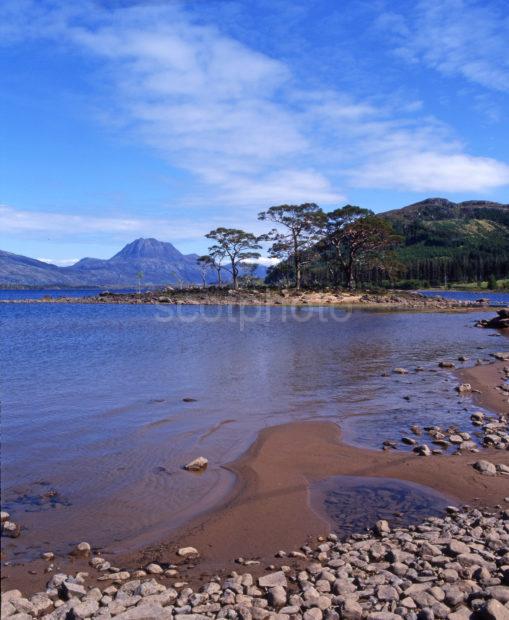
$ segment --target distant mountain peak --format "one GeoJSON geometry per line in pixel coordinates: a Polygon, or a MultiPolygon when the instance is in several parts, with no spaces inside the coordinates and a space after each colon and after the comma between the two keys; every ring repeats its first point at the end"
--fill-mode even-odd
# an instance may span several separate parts
{"type": "Polygon", "coordinates": [[[112,257],[111,261],[123,260],[142,259],[147,258],[176,260],[184,257],[170,242],[163,242],[153,238],[139,238],[128,244],[112,257]]]}

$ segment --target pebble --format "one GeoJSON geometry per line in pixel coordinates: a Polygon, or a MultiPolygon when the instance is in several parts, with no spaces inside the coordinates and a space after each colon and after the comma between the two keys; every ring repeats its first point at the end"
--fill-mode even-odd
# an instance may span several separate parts
{"type": "MultiPolygon", "coordinates": [[[[5,591],[2,597],[2,617],[18,620],[46,617],[50,620],[94,618],[98,619],[143,620],[166,618],[173,620],[370,620],[495,620],[509,620],[509,509],[491,512],[473,508],[448,506],[445,516],[426,519],[419,525],[407,527],[396,526],[381,518],[370,532],[355,534],[342,541],[333,535],[301,548],[299,568],[285,567],[260,576],[256,581],[251,573],[232,573],[224,579],[215,577],[196,591],[183,581],[171,585],[156,580],[170,571],[153,562],[143,571],[130,572],[113,567],[104,577],[116,583],[103,588],[85,586],[86,573],[78,573],[74,576],[60,573],[52,575],[45,592],[37,593],[28,599],[18,590],[5,591]]],[[[99,555],[88,562],[97,571],[102,566],[99,555]]]]}
{"type": "Polygon", "coordinates": [[[178,549],[177,554],[182,557],[185,557],[195,555],[199,555],[199,553],[197,549],[193,547],[185,547],[178,549]]]}
{"type": "Polygon", "coordinates": [[[205,457],[201,456],[186,464],[184,467],[187,471],[191,471],[195,472],[198,471],[202,471],[206,469],[208,465],[208,461],[205,457]]]}

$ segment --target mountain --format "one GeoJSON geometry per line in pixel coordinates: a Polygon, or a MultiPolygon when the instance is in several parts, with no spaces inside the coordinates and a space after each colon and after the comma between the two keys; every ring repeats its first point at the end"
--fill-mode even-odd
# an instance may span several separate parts
{"type": "MultiPolygon", "coordinates": [[[[163,242],[152,239],[138,239],[127,245],[110,259],[83,258],[74,265],[67,267],[60,267],[22,256],[0,251],[0,285],[38,286],[60,288],[65,287],[95,286],[113,288],[138,286],[138,273],[142,272],[142,286],[165,285],[179,283],[202,283],[201,271],[196,262],[197,254],[185,255],[178,251],[171,243],[163,242]]],[[[215,282],[215,274],[211,272],[206,277],[208,282],[215,282]]]]}
{"type": "Polygon", "coordinates": [[[38,260],[7,252],[0,250],[0,285],[9,286],[15,285],[34,286],[45,286],[57,288],[73,286],[77,285],[72,276],[67,275],[61,268],[38,260]]]}
{"type": "MultiPolygon", "coordinates": [[[[150,285],[173,284],[182,282],[189,283],[201,283],[202,279],[200,270],[197,264],[195,255],[187,256],[178,251],[171,243],[150,239],[138,239],[127,245],[110,259],[104,260],[89,258],[82,259],[70,267],[63,268],[76,279],[89,285],[113,286],[135,286],[138,281],[138,273],[143,273],[142,281],[145,286],[150,285]]],[[[214,282],[214,274],[210,272],[207,276],[207,281],[214,282]]]]}
{"type": "Polygon", "coordinates": [[[441,198],[430,198],[406,207],[380,214],[390,221],[394,228],[404,238],[404,244],[396,251],[396,258],[401,263],[400,276],[403,280],[416,280],[438,284],[446,282],[488,280],[491,276],[499,279],[509,277],[509,205],[486,201],[468,201],[457,203],[441,198]]]}
{"type": "MultiPolygon", "coordinates": [[[[141,285],[145,287],[178,284],[202,284],[202,274],[197,262],[198,254],[184,255],[169,242],[162,242],[152,238],[145,239],[141,238],[128,244],[110,259],[83,258],[70,267],[60,267],[30,258],[0,250],[0,287],[8,286],[59,288],[73,287],[136,288],[141,274],[141,285]]],[[[216,282],[216,272],[210,269],[205,275],[206,282],[212,284],[216,282]]],[[[266,276],[266,268],[260,265],[255,269],[255,276],[262,279],[266,276]]],[[[229,281],[228,272],[223,273],[223,281],[229,281]]]]}

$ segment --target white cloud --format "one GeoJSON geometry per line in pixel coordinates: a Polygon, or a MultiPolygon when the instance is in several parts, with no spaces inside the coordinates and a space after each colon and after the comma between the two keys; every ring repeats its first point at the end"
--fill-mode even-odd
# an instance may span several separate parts
{"type": "MultiPolygon", "coordinates": [[[[424,115],[419,101],[404,102],[399,109],[358,101],[344,93],[309,89],[297,83],[287,65],[222,34],[215,26],[198,24],[182,3],[147,4],[107,10],[93,4],[54,2],[46,10],[28,0],[18,3],[6,1],[12,10],[7,19],[0,8],[0,23],[7,23],[7,37],[14,38],[17,22],[25,36],[47,37],[99,59],[104,72],[96,77],[108,89],[111,123],[122,126],[158,152],[172,165],[187,170],[197,178],[196,188],[192,188],[186,204],[206,203],[214,207],[238,206],[255,210],[279,203],[312,201],[328,205],[344,201],[345,186],[357,186],[418,191],[486,191],[509,184],[509,168],[498,160],[471,155],[446,126],[424,115]]],[[[500,53],[500,29],[481,6],[455,0],[444,0],[458,24],[433,0],[420,4],[420,21],[414,26],[400,15],[386,13],[381,25],[397,35],[401,52],[414,62],[422,60],[445,72],[467,72],[472,80],[484,75],[492,87],[505,88],[506,56],[498,65],[491,61],[500,53]],[[475,6],[479,13],[480,33],[466,46],[465,20],[458,14],[475,6]]],[[[212,227],[211,222],[196,234],[199,223],[179,221],[179,228],[162,222],[116,218],[68,219],[73,216],[49,214],[37,224],[60,229],[73,224],[80,230],[110,230],[123,233],[159,226],[174,238],[199,236],[212,227]]],[[[21,215],[17,229],[28,225],[21,215]]]]}
{"type": "Polygon", "coordinates": [[[393,13],[383,14],[379,20],[379,26],[393,33],[396,47],[396,53],[410,62],[421,62],[445,75],[459,75],[470,82],[495,91],[509,93],[509,16],[506,3],[502,2],[498,10],[496,2],[485,2],[477,0],[421,0],[410,13],[409,18],[393,13]]]}
{"type": "Polygon", "coordinates": [[[0,228],[4,234],[18,234],[41,233],[54,235],[56,237],[67,236],[71,233],[75,235],[114,235],[116,239],[132,240],[134,237],[153,236],[160,239],[183,240],[202,238],[210,229],[212,221],[186,220],[179,219],[176,223],[168,219],[156,219],[101,217],[61,213],[21,210],[5,205],[0,205],[0,228]]]}
{"type": "Polygon", "coordinates": [[[51,264],[64,267],[66,266],[70,266],[74,264],[80,260],[81,259],[75,258],[64,258],[58,259],[50,258],[46,258],[38,257],[37,260],[51,264]]]}
{"type": "Polygon", "coordinates": [[[489,158],[476,158],[461,154],[430,152],[392,154],[389,158],[369,163],[352,173],[352,180],[355,185],[366,187],[372,187],[404,189],[411,188],[415,191],[425,192],[430,191],[465,191],[478,192],[509,183],[509,166],[489,158]]]}

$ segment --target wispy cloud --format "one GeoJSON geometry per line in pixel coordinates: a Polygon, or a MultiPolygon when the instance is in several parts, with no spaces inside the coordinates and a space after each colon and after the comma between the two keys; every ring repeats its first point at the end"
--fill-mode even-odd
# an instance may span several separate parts
{"type": "Polygon", "coordinates": [[[178,223],[168,219],[134,218],[125,218],[103,217],[51,212],[31,211],[18,209],[5,205],[0,205],[0,228],[4,234],[14,234],[23,235],[35,233],[50,234],[56,238],[66,237],[70,234],[75,236],[102,235],[112,237],[118,240],[131,240],[135,237],[144,236],[148,237],[153,236],[161,239],[184,240],[201,239],[205,233],[210,230],[211,221],[208,217],[206,221],[179,219],[178,223]]]}
{"type": "MultiPolygon", "coordinates": [[[[417,191],[481,192],[509,184],[509,166],[499,161],[469,153],[449,128],[423,114],[420,103],[381,106],[332,90],[309,89],[299,84],[286,64],[224,35],[215,25],[198,23],[181,3],[143,4],[111,10],[100,9],[96,4],[51,3],[49,10],[25,0],[17,5],[6,1],[10,7],[6,37],[27,36],[50,37],[61,44],[101,60],[100,82],[105,85],[112,107],[110,118],[161,154],[171,165],[191,172],[197,180],[197,197],[206,189],[210,204],[261,208],[281,202],[315,201],[326,205],[343,201],[350,186],[417,191]]],[[[479,5],[455,0],[446,0],[444,4],[453,9],[449,16],[435,0],[420,4],[418,21],[413,24],[400,15],[386,13],[383,26],[397,36],[399,52],[414,62],[423,60],[444,72],[462,72],[472,80],[482,80],[493,88],[506,89],[507,59],[501,58],[498,66],[492,60],[500,55],[500,34],[503,24],[494,25],[494,16],[479,5]],[[475,11],[471,17],[481,30],[468,50],[466,22],[461,19],[455,27],[453,16],[464,10],[475,11]],[[489,54],[479,51],[484,38],[490,38],[489,54]]],[[[127,219],[101,222],[120,231],[135,230],[141,222],[127,219]]],[[[60,226],[56,217],[48,218],[53,226],[60,226]]]]}
{"type": "Polygon", "coordinates": [[[387,12],[380,16],[377,24],[392,34],[396,53],[404,59],[414,63],[422,63],[446,75],[461,76],[469,82],[496,91],[509,93],[509,15],[506,2],[488,2],[481,0],[422,0],[411,7],[409,14],[403,15],[396,12],[387,12]]]}

